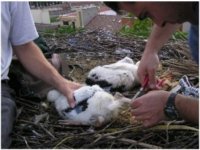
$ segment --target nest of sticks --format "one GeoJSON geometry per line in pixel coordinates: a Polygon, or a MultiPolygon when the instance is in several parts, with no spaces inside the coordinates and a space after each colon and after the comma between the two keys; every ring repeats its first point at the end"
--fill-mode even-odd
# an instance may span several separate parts
{"type": "MultiPolygon", "coordinates": [[[[105,149],[121,148],[125,149],[130,148],[145,148],[149,149],[162,148],[199,148],[199,132],[198,125],[188,123],[183,120],[177,121],[165,121],[151,128],[143,128],[140,123],[132,121],[130,113],[127,108],[123,109],[117,119],[113,120],[108,124],[100,128],[96,128],[87,126],[72,126],[62,125],[58,123],[59,117],[54,107],[48,103],[46,99],[40,99],[17,97],[16,101],[18,109],[17,117],[13,131],[13,140],[11,148],[71,148],[107,148],[105,149]]],[[[143,52],[146,41],[147,40],[120,36],[104,30],[98,30],[81,32],[74,35],[58,37],[44,35],[46,41],[51,49],[46,55],[56,52],[62,54],[63,58],[65,58],[68,68],[66,76],[72,80],[83,83],[88,72],[91,69],[97,65],[109,64],[115,62],[123,57],[128,56],[136,62],[140,59],[143,52]]],[[[158,72],[158,75],[170,74],[171,78],[171,82],[176,82],[184,75],[188,76],[193,85],[199,86],[198,67],[191,59],[188,46],[186,41],[169,41],[161,50],[159,54],[161,61],[161,68],[158,72]]],[[[133,91],[122,93],[128,97],[133,97],[139,88],[137,86],[133,91]]]]}

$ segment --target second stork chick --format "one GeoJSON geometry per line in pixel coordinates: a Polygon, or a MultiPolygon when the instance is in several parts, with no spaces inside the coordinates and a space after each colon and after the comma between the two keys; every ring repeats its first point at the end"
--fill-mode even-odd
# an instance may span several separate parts
{"type": "Polygon", "coordinates": [[[135,86],[139,84],[139,81],[137,73],[139,63],[138,61],[135,65],[134,61],[131,58],[127,57],[123,58],[125,59],[120,60],[115,63],[107,65],[102,66],[98,66],[94,68],[89,72],[87,77],[86,80],[86,84],[91,85],[97,84],[101,87],[108,91],[112,92],[113,91],[118,91],[122,92],[130,90],[135,86]]]}

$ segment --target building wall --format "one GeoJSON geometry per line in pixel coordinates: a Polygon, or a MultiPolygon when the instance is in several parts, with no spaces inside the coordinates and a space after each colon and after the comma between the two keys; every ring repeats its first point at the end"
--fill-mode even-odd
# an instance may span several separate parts
{"type": "Polygon", "coordinates": [[[98,14],[98,10],[97,7],[93,6],[93,7],[82,8],[81,13],[81,15],[79,15],[81,22],[80,20],[81,24],[81,27],[85,27],[85,25],[86,25],[98,14]]]}
{"type": "Polygon", "coordinates": [[[50,24],[50,18],[48,9],[31,9],[31,11],[33,18],[35,22],[35,23],[39,23],[50,24]]]}
{"type": "Polygon", "coordinates": [[[121,22],[121,16],[117,15],[116,16],[112,15],[98,15],[94,17],[95,18],[91,20],[85,27],[87,29],[94,30],[99,29],[103,29],[108,30],[114,32],[118,32],[122,27],[123,26],[121,22]]]}
{"type": "MultiPolygon", "coordinates": [[[[77,13],[75,21],[74,19],[70,21],[70,19],[68,19],[70,24],[70,22],[75,22],[75,26],[79,28],[80,27],[85,27],[98,13],[98,8],[95,6],[91,6],[89,7],[81,8],[77,9],[76,13],[77,13]]],[[[31,9],[32,14],[35,22],[36,23],[52,24],[50,18],[52,17],[50,16],[55,16],[55,12],[57,12],[56,16],[57,15],[59,15],[58,12],[62,14],[62,10],[57,8],[43,8],[41,9],[31,9]]]]}

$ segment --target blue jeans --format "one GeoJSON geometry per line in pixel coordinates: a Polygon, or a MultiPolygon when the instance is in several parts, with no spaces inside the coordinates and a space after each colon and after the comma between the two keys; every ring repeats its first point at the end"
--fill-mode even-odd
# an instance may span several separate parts
{"type": "Polygon", "coordinates": [[[14,100],[15,100],[12,94],[14,94],[12,89],[9,87],[7,83],[2,83],[1,86],[1,148],[9,148],[11,144],[12,138],[11,140],[11,135],[13,127],[14,122],[16,117],[16,105],[14,100]]]}

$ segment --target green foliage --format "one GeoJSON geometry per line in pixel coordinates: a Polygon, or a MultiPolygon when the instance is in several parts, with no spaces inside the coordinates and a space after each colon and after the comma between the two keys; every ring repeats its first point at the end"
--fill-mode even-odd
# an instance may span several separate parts
{"type": "Polygon", "coordinates": [[[120,31],[120,34],[128,36],[135,36],[141,38],[147,38],[150,34],[153,23],[152,20],[151,20],[147,18],[148,19],[143,20],[139,20],[139,19],[134,20],[134,23],[132,27],[125,26],[124,25],[120,31]]]}
{"type": "Polygon", "coordinates": [[[178,40],[176,39],[183,40],[187,40],[188,33],[187,32],[177,31],[174,33],[173,32],[172,39],[174,40],[178,40]]]}
{"type": "Polygon", "coordinates": [[[56,17],[51,17],[50,20],[51,23],[60,21],[58,19],[58,17],[54,16],[56,17]]]}
{"type": "Polygon", "coordinates": [[[135,15],[131,13],[129,13],[128,12],[127,17],[133,17],[131,18],[135,17],[135,15]]]}
{"type": "MultiPolygon", "coordinates": [[[[134,36],[138,38],[142,38],[144,39],[148,38],[149,34],[150,36],[151,29],[153,25],[153,21],[150,19],[148,18],[144,20],[140,20],[138,19],[134,20],[134,22],[132,27],[127,26],[123,26],[119,33],[122,35],[129,36],[134,36]]],[[[177,32],[173,33],[172,38],[174,40],[187,40],[188,33],[180,31],[175,31],[177,32]]]]}
{"type": "Polygon", "coordinates": [[[63,26],[57,29],[57,33],[61,34],[65,34],[66,33],[70,34],[76,31],[77,30],[72,27],[74,26],[68,25],[67,26],[63,26]]]}
{"type": "Polygon", "coordinates": [[[75,28],[74,29],[72,25],[64,25],[56,29],[46,29],[43,33],[44,37],[45,35],[50,36],[48,35],[56,36],[60,36],[68,34],[68,35],[78,33],[76,32],[80,32],[84,29],[80,28],[80,29],[75,28]]]}

